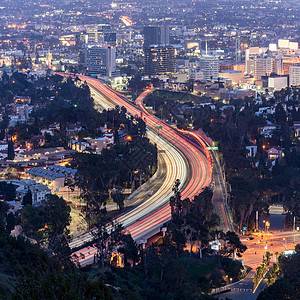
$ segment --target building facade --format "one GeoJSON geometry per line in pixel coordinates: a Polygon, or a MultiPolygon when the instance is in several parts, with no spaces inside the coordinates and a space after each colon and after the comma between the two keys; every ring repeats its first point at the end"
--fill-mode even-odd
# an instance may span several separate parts
{"type": "Polygon", "coordinates": [[[175,52],[174,47],[170,46],[151,46],[147,48],[145,48],[145,65],[144,74],[150,76],[152,76],[166,74],[175,72],[175,52]]]}
{"type": "Polygon", "coordinates": [[[87,69],[87,73],[90,75],[99,75],[111,77],[112,75],[116,70],[116,48],[111,46],[107,46],[103,47],[99,46],[88,46],[85,50],[85,65],[87,69]]]}
{"type": "Polygon", "coordinates": [[[169,26],[167,25],[162,25],[160,26],[148,26],[144,27],[143,31],[144,39],[144,49],[149,47],[153,45],[169,45],[169,26]]]}
{"type": "Polygon", "coordinates": [[[292,86],[300,86],[300,63],[299,65],[291,66],[290,65],[289,71],[290,69],[289,73],[290,77],[289,79],[290,79],[289,85],[292,86]]]}
{"type": "Polygon", "coordinates": [[[210,80],[213,78],[217,78],[219,75],[219,59],[212,56],[202,56],[204,57],[200,58],[199,65],[199,70],[200,68],[203,72],[204,78],[206,80],[210,80]]]}

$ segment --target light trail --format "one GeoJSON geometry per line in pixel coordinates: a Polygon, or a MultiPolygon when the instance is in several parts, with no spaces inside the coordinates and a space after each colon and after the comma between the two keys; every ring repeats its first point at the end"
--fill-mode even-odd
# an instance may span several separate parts
{"type": "MultiPolygon", "coordinates": [[[[98,99],[105,105],[112,106],[112,103],[126,108],[128,113],[136,117],[143,117],[148,129],[148,136],[152,142],[156,142],[160,149],[165,150],[165,157],[168,168],[167,177],[158,192],[141,204],[135,208],[116,219],[131,233],[134,240],[138,241],[143,238],[149,238],[153,232],[158,229],[165,223],[171,219],[171,209],[169,204],[169,200],[173,193],[172,188],[176,179],[181,180],[181,196],[183,199],[188,198],[192,199],[202,191],[211,181],[211,164],[204,150],[202,150],[175,130],[147,111],[142,104],[144,98],[151,90],[144,91],[137,100],[137,107],[120,97],[117,93],[106,86],[96,79],[80,75],[57,73],[63,76],[76,76],[81,80],[87,82],[98,99]],[[159,134],[155,133],[157,128],[159,128],[159,134]]],[[[79,236],[70,243],[71,248],[79,246],[91,240],[93,234],[89,233],[79,236]]],[[[92,255],[90,247],[88,250],[79,250],[78,253],[86,251],[92,255]]],[[[81,263],[85,263],[87,259],[85,258],[81,263]]]]}

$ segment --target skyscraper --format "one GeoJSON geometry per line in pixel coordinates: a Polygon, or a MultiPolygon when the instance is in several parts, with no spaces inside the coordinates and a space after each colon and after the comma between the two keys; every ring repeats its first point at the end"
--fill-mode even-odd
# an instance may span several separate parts
{"type": "Polygon", "coordinates": [[[236,62],[241,62],[241,39],[240,35],[237,35],[236,40],[236,62]]]}
{"type": "Polygon", "coordinates": [[[219,75],[219,59],[212,56],[211,56],[206,55],[202,57],[199,62],[199,69],[203,71],[204,78],[205,80],[209,80],[212,78],[217,78],[219,75]]]}
{"type": "Polygon", "coordinates": [[[174,47],[170,46],[159,46],[155,45],[157,46],[152,46],[145,48],[144,53],[145,51],[145,66],[144,73],[149,76],[165,74],[174,72],[175,70],[175,52],[174,47]]]}
{"type": "Polygon", "coordinates": [[[300,64],[297,65],[292,66],[291,65],[289,69],[290,81],[290,86],[300,86],[300,64]]]}
{"type": "Polygon", "coordinates": [[[151,45],[158,45],[159,43],[158,27],[152,26],[147,26],[143,28],[144,42],[144,48],[146,48],[150,46],[151,45]]]}
{"type": "Polygon", "coordinates": [[[169,45],[169,25],[161,25],[159,28],[159,44],[162,45],[169,45]]]}
{"type": "Polygon", "coordinates": [[[87,69],[87,73],[90,75],[97,75],[108,76],[110,77],[116,70],[116,49],[113,47],[108,46],[104,47],[98,46],[88,46],[85,50],[85,65],[87,69]]]}
{"type": "Polygon", "coordinates": [[[144,49],[150,46],[155,45],[169,45],[169,26],[167,25],[162,25],[160,26],[148,26],[144,27],[143,33],[144,35],[144,49]]]}
{"type": "Polygon", "coordinates": [[[111,26],[107,24],[99,24],[97,25],[92,25],[88,26],[86,31],[88,37],[87,42],[90,44],[104,44],[112,46],[116,46],[116,32],[115,32],[111,30],[111,26]]]}

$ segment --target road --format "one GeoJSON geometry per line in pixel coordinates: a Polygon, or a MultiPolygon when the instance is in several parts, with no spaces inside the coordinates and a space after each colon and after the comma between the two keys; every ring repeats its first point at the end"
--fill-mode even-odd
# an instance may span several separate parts
{"type": "Polygon", "coordinates": [[[271,264],[277,262],[277,255],[275,255],[276,251],[279,255],[284,249],[294,249],[296,244],[300,243],[300,233],[298,232],[285,231],[285,232],[276,231],[265,234],[259,234],[253,235],[254,239],[252,240],[247,239],[247,237],[241,237],[242,242],[247,245],[248,249],[243,255],[244,264],[253,268],[246,278],[236,283],[227,286],[218,290],[229,288],[232,290],[226,293],[216,296],[220,299],[226,299],[226,297],[233,300],[252,300],[256,299],[260,292],[266,288],[268,280],[264,279],[259,286],[253,295],[253,281],[255,270],[261,263],[265,254],[267,250],[272,254],[271,259],[271,264]]]}
{"type": "Polygon", "coordinates": [[[266,252],[267,251],[273,254],[272,257],[271,262],[276,262],[276,252],[280,254],[283,250],[288,249],[294,249],[296,244],[300,242],[300,233],[296,232],[286,231],[284,232],[276,231],[265,234],[253,234],[254,240],[247,240],[246,241],[247,237],[241,237],[241,241],[248,247],[247,251],[244,253],[242,258],[245,264],[253,268],[255,268],[261,263],[266,252]]]}
{"type": "Polygon", "coordinates": [[[206,153],[207,159],[211,160],[212,164],[212,178],[214,182],[214,188],[212,202],[214,206],[214,210],[217,215],[220,216],[220,223],[218,227],[219,230],[223,230],[225,232],[230,231],[234,231],[233,224],[232,220],[228,211],[227,202],[227,192],[226,190],[225,181],[222,170],[216,150],[207,150],[207,147],[212,147],[213,143],[211,139],[206,136],[202,130],[195,131],[193,132],[185,130],[180,131],[188,135],[199,144],[206,149],[206,153]]]}
{"type": "Polygon", "coordinates": [[[248,300],[254,300],[258,298],[259,293],[265,289],[267,285],[266,280],[263,280],[262,282],[255,292],[254,294],[253,291],[253,279],[255,272],[254,270],[251,270],[247,277],[244,279],[240,281],[227,286],[226,287],[225,289],[229,288],[232,289],[228,292],[219,295],[215,295],[221,300],[229,299],[236,300],[241,300],[239,299],[248,300]]]}
{"type": "MultiPolygon", "coordinates": [[[[234,231],[233,224],[228,211],[227,202],[227,194],[226,189],[225,182],[219,160],[216,150],[210,151],[206,148],[213,146],[212,140],[206,136],[202,130],[194,131],[180,130],[178,131],[182,133],[191,137],[201,148],[206,157],[207,161],[212,162],[212,174],[209,175],[214,179],[214,190],[212,202],[213,202],[215,211],[220,217],[220,223],[218,229],[225,232],[230,231],[234,231]]],[[[144,107],[143,100],[151,90],[147,90],[139,96],[136,101],[137,104],[146,116],[150,115],[154,117],[152,112],[150,112],[144,107]]]]}
{"type": "MultiPolygon", "coordinates": [[[[129,114],[138,117],[143,117],[148,129],[148,134],[152,142],[156,143],[159,149],[164,151],[165,155],[166,163],[168,169],[166,181],[162,183],[162,186],[157,193],[129,212],[121,216],[117,219],[131,234],[136,241],[143,241],[159,230],[161,226],[171,218],[171,212],[169,204],[169,199],[172,194],[172,187],[176,179],[181,180],[181,194],[183,198],[192,198],[201,192],[203,188],[209,184],[211,180],[211,166],[204,153],[187,139],[170,127],[151,115],[143,116],[141,110],[118,95],[112,90],[97,80],[92,78],[78,75],[80,79],[87,82],[92,89],[92,94],[101,101],[101,106],[107,108],[115,105],[124,106],[129,114]],[[159,133],[155,132],[157,127],[159,127],[159,133]]],[[[91,234],[87,233],[73,239],[70,247],[76,247],[91,239],[91,234]]]]}

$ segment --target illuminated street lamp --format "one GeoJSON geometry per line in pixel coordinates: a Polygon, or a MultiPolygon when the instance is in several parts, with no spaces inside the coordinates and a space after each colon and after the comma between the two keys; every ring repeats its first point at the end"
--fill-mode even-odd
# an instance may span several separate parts
{"type": "Polygon", "coordinates": [[[287,242],[286,238],[283,238],[283,241],[285,241],[285,251],[287,247],[287,242]]]}
{"type": "Polygon", "coordinates": [[[267,220],[265,224],[266,228],[267,232],[268,232],[270,226],[270,222],[268,221],[267,220]]]}

